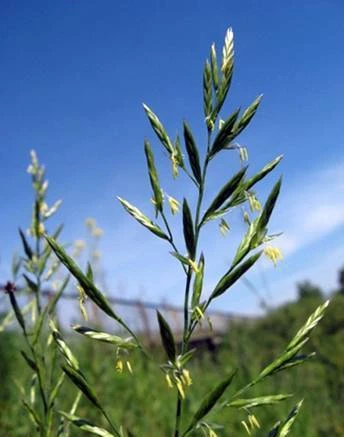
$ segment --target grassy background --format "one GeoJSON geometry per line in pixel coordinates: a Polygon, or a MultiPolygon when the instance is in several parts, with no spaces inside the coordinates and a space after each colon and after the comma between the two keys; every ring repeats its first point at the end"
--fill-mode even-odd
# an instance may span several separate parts
{"type": "MultiPolygon", "coordinates": [[[[252,434],[258,437],[266,436],[276,421],[285,417],[295,403],[304,397],[305,403],[291,435],[306,437],[327,436],[340,437],[344,435],[344,418],[342,412],[344,397],[344,293],[341,289],[332,296],[332,301],[324,319],[317,328],[305,352],[316,351],[318,356],[303,366],[275,375],[251,390],[245,397],[283,393],[294,393],[294,397],[274,407],[260,407],[254,410],[262,428],[252,434]]],[[[253,322],[244,322],[232,324],[216,356],[209,354],[199,354],[190,367],[193,383],[189,390],[184,417],[196,409],[201,398],[228,372],[235,368],[240,369],[229,391],[234,391],[248,382],[249,378],[254,377],[262,367],[279,354],[291,337],[305,321],[308,316],[324,299],[316,288],[306,284],[299,291],[299,299],[267,313],[264,317],[253,322]]],[[[163,375],[158,366],[151,362],[142,362],[138,354],[131,359],[135,375],[115,373],[115,355],[111,347],[74,335],[69,340],[97,394],[116,422],[129,428],[136,436],[170,436],[174,419],[175,391],[167,388],[163,375]]],[[[0,403],[0,436],[34,436],[35,434],[21,404],[19,391],[14,381],[21,383],[27,381],[28,371],[19,352],[23,346],[21,338],[15,331],[0,334],[0,368],[1,380],[0,403]]],[[[209,421],[223,425],[223,429],[218,431],[219,436],[247,435],[239,421],[247,419],[247,415],[244,411],[227,408],[209,415],[209,421]]],[[[67,380],[64,385],[60,403],[55,408],[69,410],[76,393],[75,389],[67,380]]],[[[93,420],[99,425],[107,426],[84,398],[77,412],[79,416],[93,420]]],[[[165,360],[161,350],[155,350],[154,355],[161,364],[165,360]]],[[[83,435],[79,430],[74,428],[71,435],[83,435]]]]}

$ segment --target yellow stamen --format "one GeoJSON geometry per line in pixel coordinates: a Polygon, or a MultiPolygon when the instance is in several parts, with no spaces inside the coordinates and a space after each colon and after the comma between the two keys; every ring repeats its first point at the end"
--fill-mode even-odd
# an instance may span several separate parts
{"type": "Polygon", "coordinates": [[[187,369],[183,369],[182,374],[183,381],[185,381],[185,384],[184,385],[190,386],[192,383],[192,379],[191,379],[189,371],[187,369]]]}
{"type": "Polygon", "coordinates": [[[169,375],[167,374],[166,373],[165,377],[167,384],[169,388],[173,388],[173,384],[169,375]]]}
{"type": "Polygon", "coordinates": [[[240,160],[243,161],[247,161],[248,159],[248,153],[246,147],[241,146],[239,149],[240,160]]]}
{"type": "Polygon", "coordinates": [[[204,314],[200,307],[198,306],[196,306],[194,310],[196,312],[200,319],[203,319],[204,318],[204,314]]]}
{"type": "Polygon", "coordinates": [[[130,374],[133,374],[133,371],[131,365],[129,361],[126,361],[126,365],[128,370],[130,374]]]}
{"type": "Polygon", "coordinates": [[[122,360],[117,360],[116,363],[115,367],[117,372],[120,373],[124,372],[123,371],[123,364],[122,360]]]}
{"type": "Polygon", "coordinates": [[[251,436],[251,432],[248,426],[245,421],[241,421],[241,423],[245,429],[249,436],[250,434],[251,436]]]}
{"type": "Polygon", "coordinates": [[[194,260],[190,259],[189,258],[189,263],[192,269],[195,273],[199,273],[197,272],[199,271],[197,263],[194,260]]]}
{"type": "Polygon", "coordinates": [[[275,266],[276,266],[277,262],[283,259],[283,256],[280,250],[280,249],[272,247],[273,246],[266,246],[264,250],[264,254],[272,261],[275,266]]]}
{"type": "Polygon", "coordinates": [[[248,199],[250,208],[252,212],[257,211],[261,211],[262,208],[260,203],[259,201],[253,193],[248,193],[248,199]]]}
{"type": "Polygon", "coordinates": [[[176,383],[178,391],[182,399],[185,399],[185,394],[182,382],[181,381],[179,378],[176,378],[176,383]]]}
{"type": "Polygon", "coordinates": [[[170,156],[172,162],[173,176],[175,179],[178,175],[178,162],[179,164],[178,156],[178,152],[175,150],[174,149],[170,156]]]}
{"type": "Polygon", "coordinates": [[[78,284],[77,287],[78,292],[79,290],[79,305],[80,311],[84,319],[85,320],[87,321],[88,320],[88,316],[85,305],[86,299],[87,297],[85,292],[83,288],[78,284]]]}
{"type": "Polygon", "coordinates": [[[254,428],[255,427],[259,429],[260,427],[260,425],[256,417],[254,416],[256,415],[250,414],[248,417],[250,423],[252,428],[254,428]]]}
{"type": "Polygon", "coordinates": [[[171,212],[174,216],[179,210],[180,205],[179,203],[176,199],[170,196],[168,196],[168,202],[170,206],[171,212]]]}
{"type": "Polygon", "coordinates": [[[214,430],[210,428],[208,430],[208,436],[211,437],[218,437],[218,436],[214,430]]]}

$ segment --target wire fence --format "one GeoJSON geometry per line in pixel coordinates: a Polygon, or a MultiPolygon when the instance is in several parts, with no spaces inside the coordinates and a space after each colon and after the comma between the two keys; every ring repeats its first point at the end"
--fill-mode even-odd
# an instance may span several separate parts
{"type": "MultiPolygon", "coordinates": [[[[156,311],[159,310],[168,321],[174,331],[177,342],[181,340],[184,320],[184,308],[171,304],[162,302],[158,303],[135,299],[115,297],[108,293],[107,299],[116,311],[126,322],[130,328],[140,335],[149,344],[153,345],[159,341],[156,311]]],[[[215,310],[209,310],[207,313],[207,318],[204,318],[193,336],[195,342],[209,341],[216,342],[226,334],[230,328],[231,323],[252,320],[252,317],[225,311],[215,310]]],[[[81,314],[79,303],[79,297],[78,293],[68,291],[63,293],[57,307],[57,316],[62,326],[66,327],[72,324],[86,324],[81,314]]],[[[117,332],[121,330],[119,326],[114,326],[113,321],[98,309],[89,299],[86,304],[86,309],[88,316],[87,324],[99,326],[109,330],[117,332]]],[[[20,288],[16,291],[21,308],[27,306],[33,297],[32,293],[27,293],[25,288],[20,288]]],[[[48,300],[52,299],[55,295],[55,291],[46,289],[41,292],[43,299],[48,300]]],[[[4,313],[9,310],[8,299],[2,299],[1,310],[4,313]]]]}

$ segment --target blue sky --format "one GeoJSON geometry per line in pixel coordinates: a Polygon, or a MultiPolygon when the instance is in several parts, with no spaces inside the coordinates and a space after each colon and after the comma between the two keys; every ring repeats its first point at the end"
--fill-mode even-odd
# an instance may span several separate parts
{"type": "MultiPolygon", "coordinates": [[[[328,290],[335,288],[337,269],[344,264],[344,139],[343,122],[344,60],[342,54],[344,38],[344,4],[339,0],[305,2],[293,1],[218,1],[212,6],[206,1],[50,2],[2,1],[0,7],[0,104],[1,220],[0,269],[1,281],[8,277],[11,254],[20,247],[16,227],[27,227],[31,215],[32,191],[26,170],[30,149],[36,149],[41,161],[46,165],[50,184],[50,202],[62,198],[63,204],[55,221],[65,223],[64,242],[84,237],[83,221],[93,215],[105,232],[102,249],[109,288],[116,294],[174,303],[181,302],[183,278],[177,264],[168,253],[169,248],[127,217],[114,197],[120,195],[151,214],[150,193],[143,151],[143,139],[148,136],[154,148],[163,186],[168,193],[180,199],[183,193],[193,198],[192,187],[183,179],[171,183],[170,167],[146,120],[141,103],[145,102],[157,113],[172,136],[181,131],[181,120],[189,120],[201,147],[205,140],[202,106],[202,69],[212,41],[220,50],[227,27],[233,26],[235,42],[235,73],[228,101],[224,109],[223,118],[238,106],[246,107],[260,93],[264,94],[263,102],[254,120],[238,141],[249,149],[251,173],[282,152],[285,157],[279,169],[262,184],[258,192],[263,200],[279,174],[283,173],[283,190],[271,224],[271,231],[285,231],[278,245],[284,250],[285,260],[275,269],[264,262],[248,277],[264,293],[270,291],[274,305],[294,296],[295,282],[310,278],[328,290]]],[[[232,228],[228,237],[224,240],[213,225],[204,236],[202,243],[210,258],[206,284],[208,288],[226,268],[244,226],[235,214],[230,219],[232,228]]],[[[238,284],[217,306],[222,309],[251,313],[258,310],[257,300],[242,284],[238,284]]],[[[228,153],[219,159],[210,173],[208,200],[239,165],[237,155],[228,153]]],[[[180,216],[173,219],[174,229],[180,227],[180,216]]]]}

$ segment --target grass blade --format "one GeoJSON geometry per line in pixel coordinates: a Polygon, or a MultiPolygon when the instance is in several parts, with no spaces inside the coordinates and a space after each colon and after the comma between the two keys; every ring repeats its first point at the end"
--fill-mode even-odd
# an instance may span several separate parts
{"type": "Polygon", "coordinates": [[[176,350],[174,337],[170,327],[168,323],[164,318],[159,311],[157,311],[157,315],[162,342],[167,355],[170,361],[174,362],[176,357],[176,350]]]}
{"type": "Polygon", "coordinates": [[[205,397],[198,409],[194,415],[189,425],[183,435],[186,436],[197,424],[201,420],[209,413],[219,400],[231,383],[236,373],[236,370],[228,376],[212,391],[205,397]]]}

